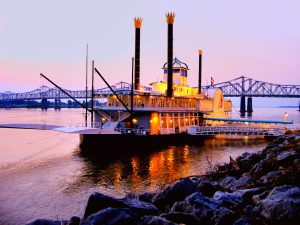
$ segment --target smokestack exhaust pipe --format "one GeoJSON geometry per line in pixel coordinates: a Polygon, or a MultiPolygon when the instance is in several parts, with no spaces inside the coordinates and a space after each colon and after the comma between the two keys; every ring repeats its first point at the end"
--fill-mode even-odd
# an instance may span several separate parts
{"type": "Polygon", "coordinates": [[[166,18],[168,26],[168,60],[167,62],[168,66],[168,70],[167,87],[167,95],[168,97],[172,97],[173,95],[173,26],[175,15],[175,13],[171,12],[170,13],[166,13],[166,18]]]}
{"type": "Polygon", "coordinates": [[[201,94],[202,80],[202,50],[198,50],[199,58],[199,75],[198,80],[199,78],[198,83],[198,94],[201,94]]]}
{"type": "Polygon", "coordinates": [[[135,35],[135,70],[134,75],[135,73],[134,82],[135,90],[139,90],[140,88],[140,29],[142,25],[142,18],[140,17],[136,17],[135,19],[134,17],[135,35]]]}

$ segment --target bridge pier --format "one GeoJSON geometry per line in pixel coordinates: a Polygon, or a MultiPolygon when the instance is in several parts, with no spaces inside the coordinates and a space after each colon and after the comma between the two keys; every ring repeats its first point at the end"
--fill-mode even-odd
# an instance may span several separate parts
{"type": "Polygon", "coordinates": [[[56,98],[55,101],[54,109],[56,110],[60,110],[61,108],[61,99],[60,98],[56,98]]]}
{"type": "Polygon", "coordinates": [[[240,106],[240,116],[243,117],[245,116],[246,110],[246,105],[245,96],[243,96],[241,97],[240,106]]]}
{"type": "Polygon", "coordinates": [[[248,116],[252,116],[253,109],[252,102],[252,97],[248,97],[247,102],[247,114],[248,116]]]}
{"type": "Polygon", "coordinates": [[[48,105],[47,98],[43,97],[41,101],[41,109],[43,110],[47,110],[48,109],[48,105]]]}

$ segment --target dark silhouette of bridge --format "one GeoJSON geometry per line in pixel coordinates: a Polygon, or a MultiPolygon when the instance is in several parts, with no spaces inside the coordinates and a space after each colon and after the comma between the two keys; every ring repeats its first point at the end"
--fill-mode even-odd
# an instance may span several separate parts
{"type": "Polygon", "coordinates": [[[292,98],[300,98],[300,85],[289,85],[277,84],[255,80],[247,77],[242,76],[232,80],[224,82],[218,83],[212,86],[202,86],[204,92],[211,88],[219,88],[222,90],[225,97],[241,97],[240,109],[241,115],[245,115],[246,112],[250,114],[253,112],[252,97],[269,97],[292,98]],[[246,106],[246,96],[247,98],[247,109],[246,106]]]}
{"type": "MultiPolygon", "coordinates": [[[[203,86],[202,88],[204,93],[213,88],[219,88],[222,90],[225,97],[240,97],[241,99],[240,110],[241,114],[245,114],[245,112],[252,113],[253,109],[252,104],[252,97],[270,97],[293,98],[300,98],[300,85],[289,85],[277,84],[255,80],[253,79],[242,76],[231,80],[215,84],[212,86],[203,86]],[[246,96],[247,98],[247,109],[246,106],[246,96]]],[[[69,97],[57,88],[52,88],[45,86],[41,86],[41,87],[29,92],[20,93],[6,92],[0,93],[0,101],[11,100],[41,100],[45,102],[49,99],[54,99],[55,103],[59,104],[61,99],[69,99],[69,97]]],[[[117,93],[126,90],[131,90],[131,84],[124,82],[120,82],[111,86],[117,93]]],[[[86,90],[69,90],[63,89],[68,93],[75,98],[82,99],[86,99],[86,90]]],[[[111,94],[111,90],[107,87],[103,88],[94,90],[94,96],[100,95],[111,94]]],[[[87,93],[88,98],[91,98],[92,94],[91,90],[88,90],[87,93]]],[[[148,87],[141,87],[149,91],[152,89],[148,87]]]]}

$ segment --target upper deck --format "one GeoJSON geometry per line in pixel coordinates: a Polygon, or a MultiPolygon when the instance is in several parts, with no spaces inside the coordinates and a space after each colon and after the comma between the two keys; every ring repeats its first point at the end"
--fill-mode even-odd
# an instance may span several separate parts
{"type": "MultiPolygon", "coordinates": [[[[217,104],[223,108],[225,112],[230,112],[232,108],[232,104],[230,100],[221,99],[222,103],[217,103],[214,98],[210,98],[204,95],[196,95],[167,97],[167,96],[158,93],[142,92],[135,92],[133,96],[133,100],[132,105],[134,111],[165,112],[195,112],[208,113],[213,112],[217,104]]],[[[97,96],[101,103],[99,107],[97,105],[95,109],[110,111],[126,111],[126,109],[118,99],[115,95],[108,95],[104,96],[97,96]]],[[[117,96],[121,99],[128,108],[131,108],[131,96],[129,91],[124,91],[117,96]]]]}

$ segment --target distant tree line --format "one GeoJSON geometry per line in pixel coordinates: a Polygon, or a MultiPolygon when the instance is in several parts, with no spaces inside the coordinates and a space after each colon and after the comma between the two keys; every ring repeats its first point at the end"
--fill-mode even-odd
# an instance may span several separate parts
{"type": "MultiPolygon", "coordinates": [[[[0,108],[41,108],[43,103],[41,101],[29,100],[0,100],[0,108]]],[[[67,103],[63,102],[60,102],[59,104],[61,108],[81,108],[81,107],[77,102],[70,100],[68,100],[67,103]]],[[[53,101],[47,101],[46,105],[48,109],[49,108],[57,108],[58,104],[53,101]]],[[[92,101],[90,100],[87,105],[88,105],[89,109],[92,105],[92,101]]],[[[100,106],[100,104],[97,100],[94,105],[95,106],[100,106]]],[[[84,99],[81,103],[84,105],[85,105],[85,101],[84,99]]]]}

